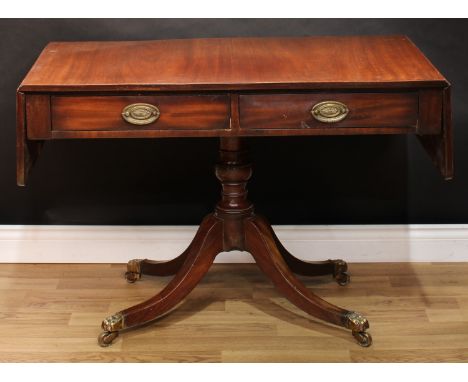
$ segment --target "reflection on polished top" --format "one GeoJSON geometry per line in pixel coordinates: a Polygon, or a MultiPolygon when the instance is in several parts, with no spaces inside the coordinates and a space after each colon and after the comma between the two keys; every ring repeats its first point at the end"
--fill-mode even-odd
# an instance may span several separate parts
{"type": "Polygon", "coordinates": [[[20,91],[78,90],[83,87],[107,90],[113,89],[142,90],[223,89],[227,90],[244,89],[287,88],[291,89],[356,86],[367,87],[382,85],[400,87],[415,86],[447,86],[447,81],[406,36],[357,36],[341,37],[323,36],[317,37],[277,38],[222,38],[148,41],[72,42],[53,42],[48,44],[20,87],[20,91]]]}

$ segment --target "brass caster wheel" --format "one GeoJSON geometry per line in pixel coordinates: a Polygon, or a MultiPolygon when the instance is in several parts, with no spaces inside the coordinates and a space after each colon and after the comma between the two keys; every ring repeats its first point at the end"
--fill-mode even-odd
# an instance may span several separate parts
{"type": "Polygon", "coordinates": [[[110,332],[104,331],[106,332],[102,332],[98,337],[98,344],[102,347],[107,347],[111,345],[113,340],[118,337],[119,333],[117,332],[110,332]]]}
{"type": "Polygon", "coordinates": [[[128,283],[134,283],[138,280],[140,279],[140,274],[132,272],[126,272],[125,274],[125,278],[128,283]]]}
{"type": "Polygon", "coordinates": [[[350,277],[348,273],[347,272],[343,272],[334,277],[336,278],[335,279],[340,286],[344,286],[348,285],[350,281],[350,277]]]}
{"type": "Polygon", "coordinates": [[[372,336],[367,332],[352,332],[352,333],[354,337],[357,341],[360,346],[365,347],[369,347],[372,343],[372,336]]]}

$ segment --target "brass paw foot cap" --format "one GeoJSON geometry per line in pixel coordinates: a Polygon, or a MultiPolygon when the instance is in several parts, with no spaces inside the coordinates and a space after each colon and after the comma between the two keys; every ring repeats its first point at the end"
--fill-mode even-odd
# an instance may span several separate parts
{"type": "Polygon", "coordinates": [[[337,274],[345,272],[348,270],[348,266],[346,262],[343,260],[339,259],[337,260],[333,260],[334,266],[334,274],[337,274]]]}
{"type": "Polygon", "coordinates": [[[348,266],[346,262],[340,259],[341,260],[333,260],[334,264],[334,267],[333,276],[338,283],[339,285],[343,286],[348,284],[350,280],[350,277],[347,272],[348,268],[348,266]]]}
{"type": "Polygon", "coordinates": [[[141,278],[141,262],[145,261],[144,260],[140,259],[132,259],[134,260],[130,260],[127,264],[127,273],[126,271],[125,276],[126,280],[130,283],[133,283],[141,278]]]}
{"type": "Polygon", "coordinates": [[[348,312],[344,317],[344,326],[349,329],[350,329],[354,332],[365,332],[365,330],[369,328],[369,323],[367,319],[359,313],[355,312],[348,312]]]}
{"type": "Polygon", "coordinates": [[[109,332],[116,332],[124,328],[124,317],[120,312],[104,319],[101,326],[104,331],[109,332]]]}

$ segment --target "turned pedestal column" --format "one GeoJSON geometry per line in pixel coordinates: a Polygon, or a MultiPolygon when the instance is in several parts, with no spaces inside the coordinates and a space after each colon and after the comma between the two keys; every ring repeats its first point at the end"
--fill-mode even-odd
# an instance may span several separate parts
{"type": "Polygon", "coordinates": [[[365,331],[369,326],[368,321],[358,313],[334,306],[314,294],[299,281],[295,274],[314,276],[318,275],[331,274],[341,286],[349,282],[346,263],[342,260],[328,260],[321,262],[308,262],[298,259],[288,252],[280,242],[265,218],[255,213],[253,204],[248,200],[246,184],[252,175],[252,170],[242,138],[220,138],[220,158],[215,170],[216,175],[222,186],[221,200],[217,203],[214,213],[208,215],[202,222],[193,240],[185,251],[173,260],[162,262],[139,259],[129,261],[126,274],[127,281],[135,283],[143,274],[160,276],[175,275],[164,289],[154,296],[139,304],[121,311],[105,319],[102,323],[103,332],[98,339],[100,346],[109,346],[122,330],[135,328],[161,317],[177,306],[201,280],[208,270],[219,252],[235,250],[249,251],[260,268],[282,294],[298,307],[314,317],[335,325],[350,329],[360,345],[369,346],[372,342],[370,334],[365,331]]]}

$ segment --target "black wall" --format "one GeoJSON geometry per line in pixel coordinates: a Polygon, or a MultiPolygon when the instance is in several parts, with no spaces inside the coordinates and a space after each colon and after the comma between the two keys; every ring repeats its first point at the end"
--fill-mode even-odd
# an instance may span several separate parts
{"type": "Polygon", "coordinates": [[[468,48],[468,20],[252,20],[109,20],[0,20],[0,224],[197,224],[205,214],[211,211],[220,191],[212,170],[217,154],[218,139],[196,139],[50,141],[46,144],[26,188],[17,187],[15,177],[15,89],[48,41],[161,39],[234,36],[284,36],[370,34],[406,34],[413,40],[453,85],[455,152],[455,180],[444,182],[414,137],[393,136],[270,138],[251,138],[250,143],[255,174],[249,186],[251,199],[255,201],[258,211],[267,215],[273,224],[362,224],[417,223],[468,223],[468,152],[466,148],[468,141],[468,48]]]}

